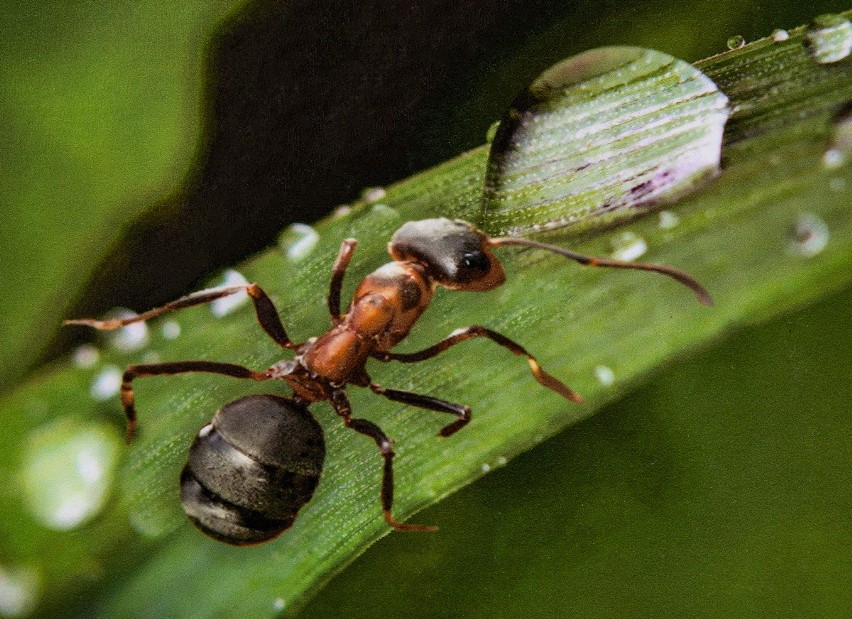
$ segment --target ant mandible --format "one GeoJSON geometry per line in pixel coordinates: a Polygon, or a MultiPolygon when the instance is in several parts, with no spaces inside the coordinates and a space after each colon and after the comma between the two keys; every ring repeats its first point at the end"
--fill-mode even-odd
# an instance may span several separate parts
{"type": "Polygon", "coordinates": [[[291,525],[299,509],[310,500],[321,473],[325,450],[322,430],[308,410],[307,404],[327,400],[346,426],[375,440],[384,462],[380,497],[385,520],[396,530],[435,530],[429,526],[401,523],[392,514],[393,490],[392,441],[375,423],[352,416],[346,385],[365,387],[390,400],[455,416],[438,434],[449,437],[471,421],[471,408],[425,395],[382,387],[371,380],[364,367],[369,359],[410,363],[429,359],[465,340],[483,337],[527,359],[533,376],[539,383],[571,401],[581,402],[579,394],[545,371],[524,347],[495,331],[476,325],[460,329],[434,345],[414,353],[391,352],[407,335],[431,301],[437,285],[451,290],[488,291],[505,283],[505,273],[492,248],[509,245],[543,249],[586,265],[651,271],[670,276],[693,290],[701,303],[712,305],[711,297],[692,276],[668,266],[588,257],[556,246],[518,237],[491,237],[465,221],[440,218],[405,223],[393,235],[387,247],[393,260],[366,276],[357,288],[348,312],[340,313],[340,295],[344,275],[357,244],[353,238],[343,241],[333,268],[328,297],[332,326],[328,332],[298,345],[290,340],[269,296],[255,283],[199,291],[133,317],[107,320],[75,319],[63,323],[110,330],[245,291],[252,300],[260,327],[281,347],[295,352],[294,359],[280,361],[260,372],[236,364],[205,361],[182,361],[128,366],[123,376],[120,399],[127,418],[127,441],[132,439],[137,423],[132,383],[135,378],[193,372],[204,372],[258,381],[284,380],[294,392],[292,399],[269,395],[245,397],[225,405],[198,434],[190,450],[189,462],[180,477],[183,507],[195,525],[212,538],[239,546],[270,540],[291,525]]]}

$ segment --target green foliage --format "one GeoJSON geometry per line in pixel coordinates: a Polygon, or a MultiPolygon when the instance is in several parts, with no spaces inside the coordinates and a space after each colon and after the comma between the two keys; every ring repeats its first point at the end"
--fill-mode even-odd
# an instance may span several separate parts
{"type": "MultiPolygon", "coordinates": [[[[709,287],[718,305],[712,310],[697,305],[690,294],[668,280],[647,274],[583,270],[556,257],[505,250],[509,284],[489,294],[441,293],[403,349],[415,351],[460,326],[481,322],[528,345],[550,372],[566,381],[587,397],[585,406],[570,405],[539,387],[519,360],[480,341],[419,366],[370,366],[376,382],[472,404],[475,416],[471,426],[448,441],[433,436],[444,420],[353,390],[353,407],[397,439],[397,515],[404,517],[438,500],[618,397],[666,363],[707,344],[740,325],[773,316],[850,285],[852,226],[848,216],[852,168],[825,165],[824,153],[831,142],[836,110],[852,97],[849,61],[818,66],[803,51],[800,32],[784,43],[761,42],[699,63],[735,104],[723,153],[724,173],[713,185],[672,208],[679,225],[663,229],[653,215],[612,232],[558,241],[590,254],[608,254],[612,242],[628,232],[648,242],[647,259],[684,267],[709,287]],[[817,252],[809,249],[816,222],[825,226],[827,244],[817,252]],[[603,384],[598,365],[611,369],[615,383],[603,384]]],[[[275,389],[198,375],[140,382],[137,392],[142,431],[109,485],[112,499],[98,517],[68,533],[43,528],[26,502],[21,470],[35,433],[59,416],[71,418],[70,428],[110,424],[117,438],[123,431],[116,401],[96,402],[89,395],[90,385],[104,365],[85,370],[57,363],[0,401],[0,469],[11,482],[0,489],[0,539],[7,568],[28,570],[44,614],[83,613],[87,616],[263,616],[284,608],[292,611],[386,531],[378,505],[379,458],[372,443],[342,428],[326,405],[313,407],[327,431],[329,460],[315,499],[281,540],[250,550],[225,547],[204,538],[186,523],[177,500],[177,476],[193,433],[224,402],[247,393],[275,389]]],[[[405,220],[438,214],[471,217],[478,210],[487,153],[483,147],[392,187],[380,204],[357,204],[350,214],[320,223],[318,245],[303,259],[293,260],[274,248],[239,268],[271,294],[294,338],[305,338],[328,328],[323,310],[326,281],[340,239],[352,235],[360,241],[344,293],[362,276],[387,259],[383,249],[391,232],[405,220]]],[[[170,341],[154,323],[149,349],[165,359],[191,358],[225,360],[261,369],[278,359],[279,351],[262,337],[247,306],[223,319],[213,320],[205,308],[176,315],[183,335],[170,341]]],[[[664,532],[663,516],[642,512],[652,498],[673,506],[672,517],[690,518],[677,510],[679,491],[695,477],[645,477],[641,470],[626,481],[600,482],[626,516],[664,532]]],[[[670,437],[708,478],[715,462],[695,437],[707,430],[683,410],[683,395],[672,391],[641,428],[650,445],[670,437]],[[670,434],[655,433],[655,418],[670,434]]],[[[601,500],[565,534],[567,550],[579,554],[603,535],[596,513],[606,513],[609,502],[601,500]]],[[[738,417],[693,398],[687,402],[703,420],[738,417]]],[[[645,442],[631,439],[628,415],[624,458],[641,460],[645,442]]],[[[143,353],[109,352],[102,363],[118,366],[138,361],[143,353]]],[[[720,462],[726,480],[750,460],[720,462]]],[[[579,507],[558,503],[552,508],[570,520],[579,507]]],[[[754,550],[755,562],[776,546],[772,539],[754,550]]],[[[732,456],[749,444],[718,441],[732,456]]],[[[697,554],[715,542],[710,534],[694,548],[697,554]]],[[[715,518],[723,521],[732,515],[719,504],[715,518]]],[[[615,541],[628,542],[633,532],[625,527],[615,541]]],[[[778,428],[786,435],[803,431],[799,425],[778,428]]],[[[767,472],[785,465],[776,459],[766,464],[767,472]]],[[[596,560],[614,571],[603,553],[596,560]]],[[[801,449],[826,449],[818,442],[801,449]]],[[[608,443],[607,434],[589,441],[608,443]]]]}

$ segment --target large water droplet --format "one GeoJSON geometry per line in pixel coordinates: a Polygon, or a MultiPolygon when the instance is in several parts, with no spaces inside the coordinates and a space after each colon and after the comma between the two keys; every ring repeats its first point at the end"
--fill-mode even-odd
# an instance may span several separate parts
{"type": "Polygon", "coordinates": [[[586,52],[557,64],[540,75],[526,91],[518,95],[501,121],[491,146],[479,223],[494,233],[524,233],[569,226],[578,229],[604,226],[685,196],[718,173],[723,129],[728,116],[727,98],[710,79],[693,66],[661,52],[630,47],[607,47],[586,52]]]}
{"type": "MultiPolygon", "coordinates": [[[[210,310],[214,317],[222,317],[229,314],[249,301],[249,297],[246,292],[242,291],[215,300],[210,303],[210,310]]],[[[229,269],[224,272],[221,280],[213,288],[243,285],[249,283],[247,279],[240,273],[233,269],[229,269]]]]}
{"type": "Polygon", "coordinates": [[[839,62],[848,56],[852,50],[852,23],[847,19],[839,15],[826,14],[816,17],[808,27],[804,36],[804,43],[808,52],[815,61],[821,64],[839,62]]]}
{"type": "Polygon", "coordinates": [[[306,224],[300,223],[295,223],[286,228],[279,238],[279,244],[288,259],[292,261],[298,261],[309,255],[316,246],[320,238],[318,232],[312,227],[306,224]]]}
{"type": "Polygon", "coordinates": [[[740,35],[734,35],[727,40],[727,46],[729,50],[737,49],[745,46],[746,42],[744,37],[740,35]]]}
{"type": "Polygon", "coordinates": [[[0,617],[20,617],[28,615],[34,608],[40,593],[41,579],[35,569],[23,567],[11,567],[0,565],[0,617]]]}
{"type": "Polygon", "coordinates": [[[62,419],[38,430],[28,438],[22,474],[24,497],[33,516],[46,527],[58,530],[67,530],[79,526],[97,514],[104,505],[113,480],[121,442],[113,428],[104,424],[85,424],[76,420],[62,419]]]}

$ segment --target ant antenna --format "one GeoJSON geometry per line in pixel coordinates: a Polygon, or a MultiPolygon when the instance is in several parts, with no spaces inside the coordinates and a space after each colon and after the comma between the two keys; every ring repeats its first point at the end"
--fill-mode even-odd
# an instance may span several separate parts
{"type": "Polygon", "coordinates": [[[649,271],[664,274],[683,284],[694,292],[699,302],[707,306],[713,306],[713,301],[709,294],[695,278],[682,271],[666,265],[660,264],[630,262],[586,256],[555,245],[548,244],[520,237],[500,237],[488,239],[488,243],[493,246],[514,245],[541,249],[555,253],[586,266],[607,267],[649,271]]]}

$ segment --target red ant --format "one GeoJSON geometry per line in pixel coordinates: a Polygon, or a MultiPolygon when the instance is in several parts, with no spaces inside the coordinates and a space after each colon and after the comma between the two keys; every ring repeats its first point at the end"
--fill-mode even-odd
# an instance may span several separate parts
{"type": "Polygon", "coordinates": [[[505,336],[481,326],[469,326],[416,353],[391,352],[407,335],[431,301],[437,285],[451,290],[488,291],[505,283],[504,270],[491,248],[512,245],[543,249],[587,265],[652,271],[670,276],[693,290],[701,303],[712,305],[709,295],[693,277],[665,265],[624,262],[581,255],[556,246],[518,237],[490,237],[467,222],[442,218],[406,223],[393,234],[388,249],[393,261],[370,273],[358,286],[348,311],[341,314],[340,297],[343,278],[357,243],[352,239],[344,240],[334,264],[327,302],[333,328],[324,334],[297,345],[290,340],[269,296],[255,283],[200,291],[134,317],[108,320],[76,319],[64,323],[110,330],[245,291],[252,300],[260,327],[282,348],[294,350],[295,358],[277,362],[262,372],[234,364],[205,361],[182,361],[128,366],[122,379],[121,400],[128,421],[127,438],[130,442],[137,425],[132,380],[142,377],[200,371],[256,381],[283,380],[293,389],[293,397],[251,396],[226,404],[199,433],[191,447],[189,461],[181,476],[182,503],[192,522],[210,537],[232,544],[260,543],[276,536],[291,525],[299,509],[310,500],[321,473],[325,450],[322,430],[306,407],[309,403],[327,400],[346,426],[375,440],[384,461],[381,500],[385,521],[397,530],[435,530],[431,527],[398,522],[393,515],[392,440],[373,422],[353,417],[346,392],[347,384],[366,387],[390,400],[455,416],[438,434],[449,437],[471,421],[471,408],[421,394],[382,387],[371,380],[364,367],[369,359],[409,363],[427,360],[463,341],[482,336],[527,359],[534,379],[574,403],[582,401],[579,395],[543,369],[525,348],[505,336]]]}

